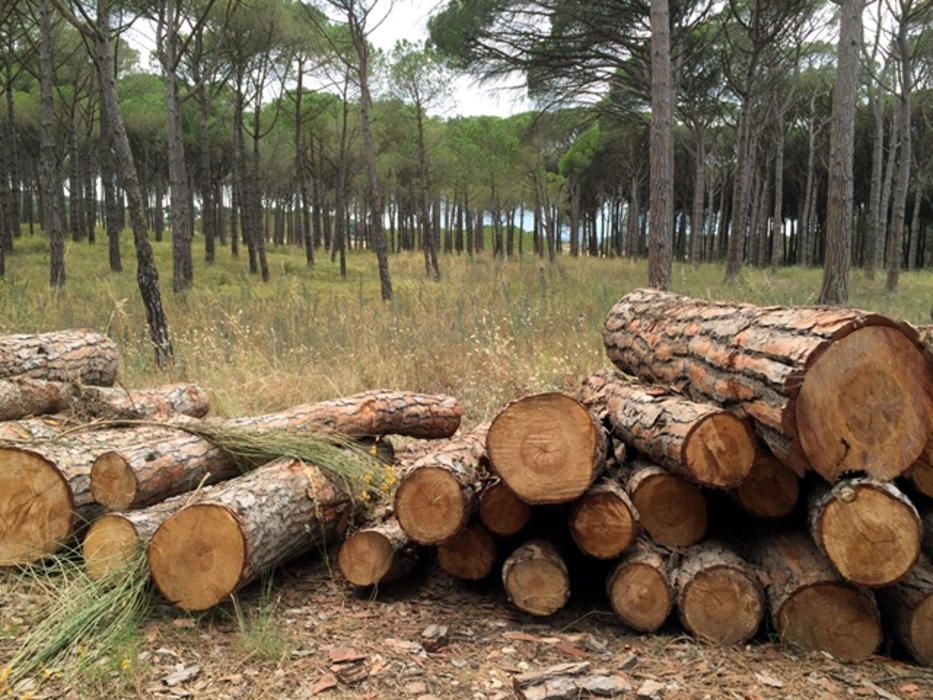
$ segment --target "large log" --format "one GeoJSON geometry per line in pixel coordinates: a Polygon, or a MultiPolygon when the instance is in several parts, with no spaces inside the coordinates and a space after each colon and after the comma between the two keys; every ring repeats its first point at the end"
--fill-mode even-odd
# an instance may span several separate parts
{"type": "Polygon", "coordinates": [[[485,454],[485,440],[489,425],[483,424],[465,434],[454,438],[418,459],[402,476],[394,499],[394,511],[403,529],[412,540],[424,545],[438,544],[450,539],[466,526],[475,511],[484,471],[482,465],[485,454]]]}
{"type": "Polygon", "coordinates": [[[564,394],[546,393],[527,397],[514,401],[498,414],[490,426],[486,441],[486,451],[491,467],[521,499],[531,504],[561,503],[576,500],[590,487],[605,465],[607,438],[602,428],[581,403],[564,394]]]}
{"type": "Polygon", "coordinates": [[[383,522],[360,529],[347,538],[341,546],[338,555],[338,567],[345,579],[355,586],[366,587],[390,582],[403,576],[410,571],[418,560],[419,549],[407,536],[400,526],[396,518],[390,517],[383,522]]]}
{"type": "Polygon", "coordinates": [[[472,522],[451,538],[437,547],[438,563],[442,570],[457,579],[468,581],[478,581],[486,578],[492,573],[498,559],[498,548],[496,542],[486,529],[479,522],[472,522]]]}
{"type": "Polygon", "coordinates": [[[502,580],[509,601],[522,611],[535,616],[549,616],[565,606],[570,596],[569,574],[565,563],[553,545],[546,540],[532,540],[516,549],[506,560],[502,569],[502,580]]]}
{"type": "Polygon", "coordinates": [[[569,516],[569,528],[571,536],[580,550],[586,554],[599,559],[613,559],[619,556],[633,544],[638,533],[638,513],[630,498],[618,481],[613,478],[603,477],[594,484],[574,505],[569,516]]]}
{"type": "Polygon", "coordinates": [[[29,378],[17,377],[0,381],[0,420],[5,421],[31,416],[69,411],[86,418],[131,419],[160,418],[178,414],[201,417],[208,413],[209,401],[206,391],[196,384],[174,384],[155,389],[135,390],[125,390],[121,388],[91,386],[29,378]]]}
{"type": "Polygon", "coordinates": [[[770,614],[773,626],[783,642],[805,648],[827,652],[844,661],[855,661],[872,655],[882,641],[880,616],[871,592],[848,583],[838,575],[805,534],[796,532],[767,536],[747,537],[742,552],[765,573],[770,614]]]}
{"type": "Polygon", "coordinates": [[[499,478],[492,478],[485,482],[479,495],[478,516],[481,522],[490,533],[502,537],[510,537],[521,531],[530,520],[532,515],[532,508],[522,500],[499,478]]]}
{"type": "Polygon", "coordinates": [[[113,341],[105,336],[89,330],[65,330],[45,333],[0,336],[0,379],[18,376],[57,381],[76,381],[86,384],[109,386],[114,383],[119,363],[117,348],[113,341]]]}
{"type": "Polygon", "coordinates": [[[799,499],[800,483],[796,475],[782,463],[770,454],[761,451],[756,459],[749,476],[731,493],[735,500],[746,512],[756,517],[770,519],[786,517],[793,512],[799,499]]]}
{"type": "Polygon", "coordinates": [[[684,547],[699,543],[705,536],[708,525],[707,502],[704,494],[699,487],[683,478],[670,473],[662,467],[637,458],[625,472],[624,480],[625,488],[638,512],[640,525],[656,543],[671,547],[684,547]]]}
{"type": "Polygon", "coordinates": [[[881,589],[877,593],[878,600],[884,615],[885,623],[899,643],[919,662],[933,667],[933,564],[925,557],[899,582],[893,586],[881,589]]]}
{"type": "MultiPolygon", "coordinates": [[[[206,440],[190,434],[179,433],[166,440],[152,440],[149,427],[135,428],[135,447],[99,452],[93,467],[91,481],[95,499],[110,510],[123,510],[142,507],[194,488],[200,484],[215,483],[240,474],[241,466],[226,453],[206,440]]],[[[221,426],[243,430],[288,430],[296,432],[332,430],[351,437],[396,434],[418,437],[446,437],[457,431],[462,411],[456,400],[445,396],[434,396],[402,392],[373,391],[342,399],[293,407],[283,412],[224,421],[221,426]]]]}
{"type": "Polygon", "coordinates": [[[716,406],[694,402],[660,387],[640,384],[608,370],[602,370],[585,379],[582,392],[583,402],[592,410],[605,415],[612,429],[612,435],[621,438],[644,455],[668,469],[708,487],[727,489],[736,487],[743,482],[751,470],[757,452],[753,435],[747,424],[733,414],[716,406]]]}
{"type": "Polygon", "coordinates": [[[660,628],[668,618],[673,608],[674,592],[671,577],[674,562],[670,552],[645,539],[640,539],[622,558],[609,574],[606,581],[607,593],[612,609],[624,624],[637,632],[652,632],[660,628]]]}
{"type": "Polygon", "coordinates": [[[265,572],[301,554],[336,541],[346,526],[352,507],[351,496],[316,467],[292,459],[279,459],[225,484],[211,493],[210,498],[185,507],[164,521],[155,532],[148,549],[149,566],[155,585],[168,601],[187,611],[205,610],[223,601],[230,595],[265,572]]]}
{"type": "Polygon", "coordinates": [[[844,579],[860,585],[874,587],[890,585],[904,576],[916,562],[920,551],[923,532],[918,512],[908,498],[892,484],[864,478],[842,480],[831,488],[821,484],[815,485],[810,495],[808,513],[809,530],[814,541],[844,579]]]}
{"type": "Polygon", "coordinates": [[[708,541],[688,550],[678,565],[675,575],[676,598],[679,616],[684,628],[694,636],[717,644],[730,645],[745,642],[757,632],[764,614],[765,602],[763,590],[752,568],[734,552],[718,542],[708,541]]]}
{"type": "Polygon", "coordinates": [[[636,290],[625,297],[610,310],[602,335],[610,358],[620,368],[644,380],[672,386],[698,400],[724,404],[751,417],[773,453],[800,474],[809,466],[831,483],[847,473],[863,471],[880,480],[893,479],[915,462],[929,437],[933,402],[933,374],[930,370],[931,355],[920,344],[916,331],[904,324],[862,311],[822,307],[784,308],[710,302],[652,290],[636,290]]]}

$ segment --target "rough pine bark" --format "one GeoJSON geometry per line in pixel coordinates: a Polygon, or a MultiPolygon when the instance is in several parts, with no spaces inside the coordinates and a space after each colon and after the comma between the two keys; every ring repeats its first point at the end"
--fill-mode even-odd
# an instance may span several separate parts
{"type": "Polygon", "coordinates": [[[649,255],[649,285],[659,289],[669,289],[671,282],[671,270],[673,251],[674,207],[674,159],[673,126],[674,90],[671,68],[670,14],[667,0],[650,0],[651,49],[651,78],[650,177],[651,181],[649,203],[651,221],[649,255]]]}
{"type": "Polygon", "coordinates": [[[900,136],[899,156],[896,180],[894,185],[888,255],[888,266],[885,289],[889,293],[895,292],[899,284],[899,275],[902,262],[907,193],[909,184],[912,154],[911,115],[911,93],[913,86],[913,65],[911,41],[908,35],[909,21],[906,16],[902,16],[899,21],[896,43],[900,65],[900,91],[897,102],[898,132],[900,136]]]}
{"type": "Polygon", "coordinates": [[[45,333],[0,336],[0,378],[24,377],[54,381],[78,381],[84,384],[110,386],[115,381],[119,360],[116,344],[107,337],[89,330],[65,330],[45,333]]]}
{"type": "Polygon", "coordinates": [[[50,244],[50,284],[53,288],[64,286],[66,279],[64,249],[63,192],[57,165],[53,100],[53,75],[51,0],[43,0],[40,9],[40,42],[41,96],[42,112],[40,146],[40,167],[44,205],[43,228],[48,232],[50,244]]]}

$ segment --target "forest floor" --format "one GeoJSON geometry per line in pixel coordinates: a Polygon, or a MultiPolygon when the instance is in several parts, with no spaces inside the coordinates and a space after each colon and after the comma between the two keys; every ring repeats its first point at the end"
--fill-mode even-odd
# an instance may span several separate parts
{"type": "MultiPolygon", "coordinates": [[[[374,256],[352,252],[346,281],[327,259],[308,271],[299,250],[271,250],[272,281],[266,284],[246,272],[245,251],[238,261],[221,249],[217,264],[207,269],[196,250],[195,288],[184,297],[171,295],[170,242],[155,244],[178,363],[171,372],[153,366],[136,286],[131,244],[124,238],[124,274],[108,272],[106,242],[67,244],[68,286],[57,293],[47,289],[48,255],[44,239],[25,236],[7,261],[7,279],[0,282],[0,334],[83,326],[110,332],[123,353],[122,384],[143,387],[178,380],[198,381],[209,389],[216,414],[233,415],[262,412],[379,387],[450,393],[464,402],[467,427],[486,419],[509,398],[546,389],[576,392],[583,376],[607,364],[599,331],[611,303],[647,280],[645,261],[562,258],[552,265],[529,256],[508,262],[443,255],[441,283],[426,278],[420,253],[390,257],[396,295],[392,305],[380,303],[374,256]]],[[[841,664],[821,654],[802,654],[769,642],[765,632],[749,647],[718,650],[679,635],[675,625],[657,635],[635,636],[616,623],[597,591],[544,622],[522,616],[508,605],[499,586],[471,587],[453,584],[427,563],[417,575],[366,598],[340,583],[324,560],[308,558],[241,592],[237,601],[195,618],[159,603],[144,626],[115,645],[107,660],[88,668],[67,688],[58,683],[18,689],[27,697],[308,698],[319,692],[332,698],[510,698],[513,674],[564,662],[585,661],[631,683],[634,693],[649,679],[661,685],[658,698],[933,698],[933,673],[905,662],[879,657],[857,664],[841,664]],[[430,655],[420,649],[420,634],[430,623],[450,626],[450,646],[430,655]]],[[[780,304],[813,304],[820,287],[819,269],[746,270],[738,285],[724,285],[720,265],[675,266],[674,289],[706,298],[780,304]]],[[[919,323],[933,322],[933,272],[903,273],[898,295],[883,294],[883,274],[872,282],[854,269],[850,285],[852,305],[919,323]]],[[[43,588],[12,572],[0,573],[0,671],[42,608],[43,588]]]]}

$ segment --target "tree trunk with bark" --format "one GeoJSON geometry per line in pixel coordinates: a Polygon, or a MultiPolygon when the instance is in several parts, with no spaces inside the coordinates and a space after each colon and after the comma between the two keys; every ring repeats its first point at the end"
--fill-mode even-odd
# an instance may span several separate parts
{"type": "Polygon", "coordinates": [[[649,285],[659,289],[669,289],[671,282],[671,274],[674,219],[674,159],[673,126],[674,90],[671,68],[670,14],[667,0],[651,0],[650,7],[651,42],[651,116],[650,141],[651,182],[649,207],[651,219],[649,257],[649,285]]]}
{"type": "MultiPolygon", "coordinates": [[[[43,0],[40,9],[40,54],[42,119],[40,145],[41,160],[40,165],[44,205],[43,227],[48,232],[50,243],[50,284],[53,288],[64,287],[66,279],[64,249],[63,197],[61,181],[57,165],[53,100],[53,75],[51,0],[43,0]]],[[[8,248],[12,250],[12,240],[8,248]]]]}
{"type": "Polygon", "coordinates": [[[908,18],[902,17],[899,22],[896,43],[900,65],[900,92],[897,103],[898,132],[900,136],[899,158],[896,179],[894,187],[888,255],[888,266],[885,289],[889,294],[897,291],[902,260],[906,205],[910,174],[912,154],[911,115],[911,93],[913,85],[912,52],[908,30],[908,18]]]}

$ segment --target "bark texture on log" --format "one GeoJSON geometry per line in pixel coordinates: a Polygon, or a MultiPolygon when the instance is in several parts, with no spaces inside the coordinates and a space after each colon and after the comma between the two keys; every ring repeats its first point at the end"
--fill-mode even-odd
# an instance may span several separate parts
{"type": "Polygon", "coordinates": [[[877,594],[886,624],[897,640],[918,662],[928,666],[933,666],[933,564],[925,558],[899,582],[893,586],[879,590],[877,594]]]}
{"type": "Polygon", "coordinates": [[[756,460],[748,477],[732,492],[732,496],[746,512],[756,517],[769,519],[786,517],[792,513],[799,499],[800,487],[799,479],[791,470],[770,454],[760,453],[756,460]]]}
{"type": "Polygon", "coordinates": [[[543,540],[533,540],[516,549],[506,560],[502,568],[502,580],[509,601],[522,611],[535,616],[548,616],[563,608],[569,599],[570,591],[569,574],[566,565],[554,546],[550,542],[543,540]]]}
{"type": "Polygon", "coordinates": [[[486,440],[486,451],[491,467],[522,500],[531,504],[564,503],[578,499],[592,484],[605,465],[607,439],[604,430],[579,402],[564,394],[549,393],[526,397],[512,402],[492,421],[486,440]]]}
{"type": "Polygon", "coordinates": [[[919,459],[914,464],[906,474],[906,475],[917,490],[926,497],[933,498],[933,437],[931,437],[919,459]]]}
{"type": "Polygon", "coordinates": [[[468,433],[454,438],[418,459],[403,475],[395,495],[394,511],[403,529],[416,542],[426,545],[438,544],[449,539],[465,528],[476,508],[477,498],[484,472],[483,465],[488,424],[483,424],[468,433]]]}
{"type": "Polygon", "coordinates": [[[238,589],[263,573],[301,554],[316,548],[324,548],[342,534],[352,509],[351,497],[316,467],[289,459],[280,459],[263,466],[214,490],[208,499],[183,508],[162,523],[153,537],[148,550],[149,565],[155,585],[168,601],[188,611],[205,610],[221,602],[238,589]]]}
{"type": "Polygon", "coordinates": [[[381,523],[360,529],[347,538],[341,546],[338,555],[338,566],[345,579],[355,586],[366,587],[390,582],[408,574],[419,559],[419,549],[408,537],[393,516],[381,523]]]}
{"type": "Polygon", "coordinates": [[[645,539],[639,539],[633,547],[625,553],[620,561],[608,575],[606,584],[608,597],[614,613],[629,627],[637,632],[652,632],[660,628],[669,617],[673,607],[674,595],[672,576],[675,560],[669,551],[645,539]]]}
{"type": "Polygon", "coordinates": [[[678,565],[675,575],[676,597],[679,616],[684,628],[695,636],[717,644],[730,645],[745,642],[757,632],[763,617],[765,606],[764,592],[753,570],[742,558],[719,542],[707,541],[688,550],[678,565]]]}
{"type": "Polygon", "coordinates": [[[752,432],[744,422],[731,413],[716,406],[697,403],[659,387],[634,382],[617,373],[605,370],[587,377],[583,387],[583,403],[598,414],[604,413],[611,426],[613,435],[621,438],[640,452],[671,471],[687,477],[703,485],[714,488],[733,488],[742,483],[751,470],[756,454],[756,448],[752,432]]]}
{"type": "Polygon", "coordinates": [[[479,495],[478,516],[483,525],[493,534],[502,537],[510,537],[521,531],[528,523],[532,515],[532,507],[523,501],[499,478],[492,478],[485,483],[479,495]]]}
{"type": "Polygon", "coordinates": [[[89,330],[66,330],[46,333],[0,336],[0,379],[19,376],[57,381],[78,381],[85,384],[111,386],[115,380],[119,362],[117,348],[113,341],[105,336],[89,330]]]}
{"type": "Polygon", "coordinates": [[[820,483],[811,491],[808,510],[809,529],[814,541],[844,579],[860,585],[875,587],[890,585],[904,576],[917,561],[923,535],[919,514],[908,498],[892,484],[865,478],[843,480],[831,488],[820,483]]]}
{"type": "Polygon", "coordinates": [[[498,559],[498,548],[496,542],[485,528],[479,522],[472,522],[453,537],[437,547],[438,563],[442,570],[455,578],[470,581],[478,581],[486,578],[492,573],[498,559]]]}
{"type": "Polygon", "coordinates": [[[928,439],[933,405],[933,374],[929,369],[930,355],[922,349],[914,328],[864,311],[817,307],[791,308],[715,303],[652,290],[636,290],[625,297],[611,309],[602,334],[609,357],[620,368],[644,380],[676,387],[696,400],[717,402],[752,418],[774,454],[800,474],[809,466],[832,483],[848,472],[863,471],[878,479],[890,479],[902,473],[916,460],[928,439]]]}
{"type": "Polygon", "coordinates": [[[705,537],[708,525],[708,518],[706,497],[699,487],[683,478],[670,473],[662,467],[637,458],[624,473],[625,488],[638,512],[640,525],[654,541],[663,546],[682,547],[697,544],[705,537]]]}
{"type": "Polygon", "coordinates": [[[69,421],[63,418],[54,416],[45,416],[40,418],[34,418],[12,421],[0,422],[0,442],[17,443],[23,443],[49,439],[57,436],[69,427],[69,421]]]}
{"type": "Polygon", "coordinates": [[[869,657],[882,642],[881,620],[874,598],[870,591],[857,587],[843,580],[805,534],[795,532],[762,537],[750,537],[744,542],[743,553],[765,574],[770,614],[773,626],[783,642],[814,650],[825,651],[844,661],[854,661],[869,657]]]}
{"type": "Polygon", "coordinates": [[[571,536],[580,550],[586,554],[599,559],[613,559],[619,556],[634,543],[639,529],[638,513],[630,498],[618,481],[612,478],[601,478],[576,502],[569,516],[569,528],[571,536]]]}

